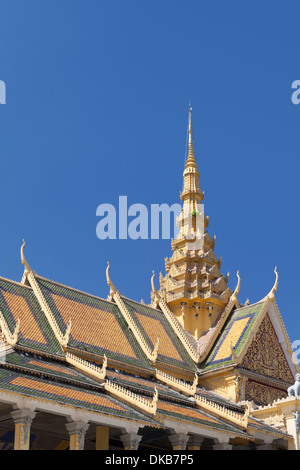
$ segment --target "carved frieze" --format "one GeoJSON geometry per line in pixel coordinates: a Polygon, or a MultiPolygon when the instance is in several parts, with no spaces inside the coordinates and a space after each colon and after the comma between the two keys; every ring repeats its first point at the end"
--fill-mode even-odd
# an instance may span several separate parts
{"type": "Polygon", "coordinates": [[[249,380],[245,384],[245,401],[252,401],[259,405],[266,405],[271,403],[276,400],[286,397],[286,391],[282,391],[278,389],[262,384],[249,380]]]}
{"type": "Polygon", "coordinates": [[[271,322],[270,318],[266,315],[261,324],[252,342],[245,355],[241,364],[241,367],[263,375],[269,377],[293,383],[294,379],[291,372],[286,359],[271,322]]]}

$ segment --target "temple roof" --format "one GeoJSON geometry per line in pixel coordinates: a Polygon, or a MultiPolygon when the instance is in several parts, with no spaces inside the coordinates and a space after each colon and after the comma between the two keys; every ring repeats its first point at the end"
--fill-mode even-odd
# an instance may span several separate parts
{"type": "Polygon", "coordinates": [[[140,331],[144,334],[151,347],[153,348],[158,337],[159,341],[158,356],[156,361],[158,368],[160,362],[173,367],[187,369],[190,371],[196,371],[197,368],[193,362],[175,333],[167,319],[161,310],[158,310],[123,297],[122,298],[126,306],[130,311],[136,322],[140,331]]]}
{"type": "Polygon", "coordinates": [[[20,330],[18,336],[18,346],[25,350],[42,352],[48,355],[62,357],[63,353],[62,349],[53,332],[51,327],[44,314],[32,289],[29,287],[7,279],[0,278],[0,310],[11,332],[13,332],[17,324],[18,318],[20,321],[20,330]]]}
{"type": "Polygon", "coordinates": [[[108,278],[111,291],[109,301],[39,276],[27,265],[22,284],[0,277],[0,318],[2,334],[6,342],[6,361],[0,361],[0,393],[7,391],[34,399],[40,399],[128,420],[136,420],[151,427],[164,427],[166,422],[174,420],[241,436],[251,440],[251,436],[248,432],[252,426],[267,432],[284,435],[281,431],[266,427],[264,423],[246,416],[245,407],[198,385],[198,375],[217,367],[233,364],[239,356],[257,322],[272,302],[269,297],[254,305],[237,308],[239,304],[233,299],[226,314],[217,323],[221,329],[211,330],[217,335],[211,342],[209,353],[203,363],[198,362],[195,351],[198,343],[187,334],[161,298],[156,306],[148,306],[125,297],[119,293],[108,278]]]}
{"type": "Polygon", "coordinates": [[[36,275],[36,281],[56,320],[62,331],[66,330],[70,318],[72,323],[68,347],[69,350],[85,353],[102,360],[104,354],[116,364],[125,363],[134,367],[145,369],[152,369],[151,364],[144,354],[116,304],[107,300],[88,294],[40,277],[36,275]]]}
{"type": "Polygon", "coordinates": [[[69,384],[56,382],[31,375],[22,373],[18,373],[7,369],[2,366],[0,369],[0,389],[8,391],[15,392],[34,398],[39,398],[44,399],[58,403],[70,405],[92,411],[99,412],[103,414],[108,414],[126,419],[131,419],[150,424],[155,425],[151,418],[129,407],[125,404],[111,397],[99,392],[93,391],[69,384]]]}
{"type": "Polygon", "coordinates": [[[232,346],[237,357],[252,329],[254,323],[262,309],[264,302],[261,302],[250,306],[239,308],[232,311],[222,331],[210,352],[207,358],[201,366],[202,370],[207,370],[216,367],[228,365],[234,363],[232,350],[232,346]]]}
{"type": "Polygon", "coordinates": [[[292,360],[293,351],[278,308],[273,296],[270,295],[255,304],[233,309],[232,310],[205,360],[200,364],[201,373],[206,373],[215,370],[230,366],[239,366],[255,372],[264,371],[265,378],[272,377],[282,381],[287,384],[293,382],[295,373],[300,369],[292,360]]]}
{"type": "MultiPolygon", "coordinates": [[[[118,371],[108,371],[107,378],[119,382],[129,390],[136,389],[139,394],[145,394],[145,398],[149,398],[149,392],[153,392],[153,386],[158,389],[157,411],[154,418],[148,415],[106,393],[104,387],[94,380],[88,378],[69,365],[57,360],[47,361],[32,356],[28,353],[24,354],[13,352],[7,355],[6,363],[0,363],[0,391],[18,393],[33,399],[41,399],[64,405],[69,405],[90,411],[112,416],[121,419],[132,420],[151,427],[163,427],[166,419],[185,421],[201,427],[211,428],[249,439],[251,439],[251,435],[238,427],[203,410],[197,409],[193,401],[163,385],[155,384],[148,380],[128,374],[123,374],[118,371]]],[[[286,435],[282,431],[277,430],[254,418],[249,418],[249,429],[253,427],[279,435],[286,435]]],[[[243,407],[221,398],[222,404],[243,414],[243,407]]],[[[203,394],[210,400],[220,401],[220,397],[213,393],[199,389],[198,394],[203,394]]]]}
{"type": "MultiPolygon", "coordinates": [[[[33,271],[25,259],[23,243],[21,254],[25,269],[21,284],[0,277],[0,325],[6,353],[5,360],[0,363],[0,392],[16,393],[34,399],[38,399],[108,415],[120,419],[137,421],[151,427],[163,427],[174,420],[200,427],[213,429],[251,440],[251,427],[276,435],[285,433],[267,426],[250,415],[250,408],[241,403],[236,403],[199,385],[199,378],[211,371],[241,363],[247,349],[251,347],[251,340],[266,316],[276,330],[281,342],[288,339],[275,300],[274,294],[278,284],[278,273],[273,288],[264,299],[253,305],[241,306],[237,300],[240,284],[240,279],[225,308],[220,311],[210,329],[197,340],[185,330],[155,288],[153,273],[152,280],[152,304],[148,306],[121,295],[110,279],[108,263],[106,274],[110,292],[107,300],[42,277],[33,271]]],[[[277,355],[284,361],[284,354],[278,345],[277,355]]]]}

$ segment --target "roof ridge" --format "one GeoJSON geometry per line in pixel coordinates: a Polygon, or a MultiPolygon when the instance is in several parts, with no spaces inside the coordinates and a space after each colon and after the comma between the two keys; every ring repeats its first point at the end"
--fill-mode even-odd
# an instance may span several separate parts
{"type": "Polygon", "coordinates": [[[138,301],[125,296],[126,295],[120,294],[120,296],[126,300],[128,300],[132,302],[136,303],[141,306],[144,307],[148,308],[157,312],[161,314],[164,313],[159,309],[155,308],[150,305],[144,304],[138,301]]]}
{"type": "Polygon", "coordinates": [[[34,290],[31,287],[31,286],[26,285],[21,282],[16,281],[8,278],[6,278],[2,276],[0,276],[0,282],[1,280],[5,281],[18,285],[19,287],[23,287],[28,289],[32,291],[34,290]]]}
{"type": "Polygon", "coordinates": [[[240,307],[236,308],[235,313],[237,310],[241,310],[245,308],[249,308],[265,302],[266,300],[267,299],[262,299],[259,301],[255,302],[252,304],[244,305],[240,307]]]}
{"type": "Polygon", "coordinates": [[[35,272],[34,276],[39,279],[52,283],[57,285],[74,291],[94,298],[100,300],[107,302],[115,306],[117,304],[114,302],[109,300],[87,292],[68,285],[67,284],[63,284],[57,281],[52,280],[36,274],[35,272]]]}

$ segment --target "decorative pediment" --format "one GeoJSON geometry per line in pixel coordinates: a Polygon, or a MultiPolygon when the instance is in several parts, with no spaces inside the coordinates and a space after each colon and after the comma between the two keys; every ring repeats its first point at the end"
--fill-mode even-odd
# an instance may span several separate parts
{"type": "Polygon", "coordinates": [[[244,368],[263,375],[288,382],[293,382],[294,378],[287,361],[284,353],[280,345],[274,328],[268,314],[266,314],[263,319],[251,343],[247,349],[247,351],[240,365],[244,368]]]}

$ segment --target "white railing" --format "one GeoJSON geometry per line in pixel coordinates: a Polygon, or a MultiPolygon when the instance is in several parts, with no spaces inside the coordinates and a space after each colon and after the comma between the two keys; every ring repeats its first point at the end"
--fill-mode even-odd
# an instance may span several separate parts
{"type": "Polygon", "coordinates": [[[105,381],[104,387],[106,391],[124,400],[131,405],[135,406],[139,408],[148,413],[155,415],[157,408],[158,392],[155,387],[155,392],[152,400],[148,400],[141,396],[136,394],[125,388],[119,385],[108,380],[105,381]]]}
{"type": "Polygon", "coordinates": [[[105,379],[106,373],[107,363],[107,359],[105,355],[104,356],[103,363],[101,368],[89,362],[69,353],[66,353],[66,361],[75,367],[86,373],[87,375],[91,376],[96,379],[102,381],[105,379]]]}
{"type": "Polygon", "coordinates": [[[168,385],[172,388],[188,396],[192,396],[196,393],[198,378],[196,373],[194,379],[194,380],[192,385],[188,384],[185,382],[156,369],[156,378],[161,381],[168,385]]]}

